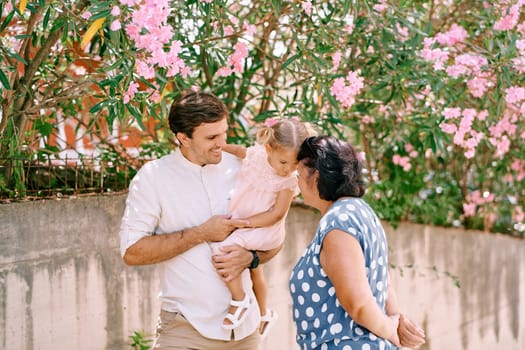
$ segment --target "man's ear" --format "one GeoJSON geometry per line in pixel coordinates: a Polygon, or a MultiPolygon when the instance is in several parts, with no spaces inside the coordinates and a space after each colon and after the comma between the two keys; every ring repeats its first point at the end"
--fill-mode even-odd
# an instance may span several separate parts
{"type": "Polygon", "coordinates": [[[181,146],[188,147],[191,139],[184,133],[180,132],[177,132],[175,136],[181,146]]]}

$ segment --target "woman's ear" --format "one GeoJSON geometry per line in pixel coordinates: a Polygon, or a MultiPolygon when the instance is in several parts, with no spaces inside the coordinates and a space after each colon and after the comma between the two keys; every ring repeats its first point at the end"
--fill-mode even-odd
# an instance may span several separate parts
{"type": "Polygon", "coordinates": [[[271,153],[273,149],[272,148],[270,144],[266,143],[265,145],[265,149],[267,153],[271,153]]]}

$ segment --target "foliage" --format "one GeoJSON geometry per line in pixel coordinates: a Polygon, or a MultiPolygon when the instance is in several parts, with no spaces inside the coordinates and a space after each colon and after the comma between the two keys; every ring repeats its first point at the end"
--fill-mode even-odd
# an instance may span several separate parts
{"type": "Polygon", "coordinates": [[[162,152],[169,148],[170,137],[164,121],[170,103],[183,89],[194,88],[212,91],[226,102],[230,110],[231,142],[250,143],[250,127],[271,116],[286,117],[297,116],[318,126],[323,132],[347,137],[364,153],[369,184],[368,199],[383,218],[394,223],[404,220],[447,226],[451,225],[523,235],[524,225],[525,132],[523,122],[525,115],[525,26],[522,0],[493,2],[448,0],[421,1],[307,0],[237,0],[167,1],[138,0],[48,1],[3,2],[0,36],[2,53],[0,62],[2,157],[19,156],[27,146],[58,154],[51,142],[62,121],[76,120],[76,131],[93,138],[100,144],[117,145],[108,135],[133,126],[144,130],[146,143],[158,145],[150,148],[162,152]]]}
{"type": "Polygon", "coordinates": [[[132,342],[130,344],[131,349],[136,350],[147,350],[151,348],[151,344],[152,340],[147,338],[148,337],[144,335],[144,333],[139,331],[135,331],[132,336],[130,336],[132,342]]]}

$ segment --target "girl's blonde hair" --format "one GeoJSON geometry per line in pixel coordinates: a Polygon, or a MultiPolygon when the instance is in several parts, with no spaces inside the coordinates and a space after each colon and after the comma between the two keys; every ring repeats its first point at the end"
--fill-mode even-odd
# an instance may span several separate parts
{"type": "Polygon", "coordinates": [[[301,121],[295,118],[290,119],[272,120],[272,123],[267,123],[257,131],[256,138],[257,143],[262,144],[268,144],[273,148],[289,148],[298,150],[305,139],[316,134],[310,124],[301,121]]]}

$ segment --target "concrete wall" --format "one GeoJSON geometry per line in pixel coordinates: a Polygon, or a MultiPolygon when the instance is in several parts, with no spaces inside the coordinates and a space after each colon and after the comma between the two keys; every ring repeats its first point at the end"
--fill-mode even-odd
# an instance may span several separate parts
{"type": "MultiPolygon", "coordinates": [[[[121,261],[118,249],[118,229],[125,195],[0,205],[0,349],[18,350],[35,349],[127,349],[130,335],[136,330],[153,331],[158,311],[157,291],[158,279],[155,267],[126,267],[121,261]]],[[[387,227],[391,252],[390,261],[398,266],[392,273],[401,308],[414,320],[423,325],[428,335],[428,343],[421,349],[525,349],[525,241],[504,236],[407,224],[402,224],[397,230],[387,227]],[[457,288],[449,275],[458,276],[462,288],[457,288]]],[[[311,210],[296,206],[290,212],[287,223],[288,235],[283,251],[265,266],[270,290],[269,303],[280,315],[277,325],[261,349],[296,349],[295,328],[291,321],[290,303],[287,284],[290,271],[315,231],[317,216],[311,210]]]]}

